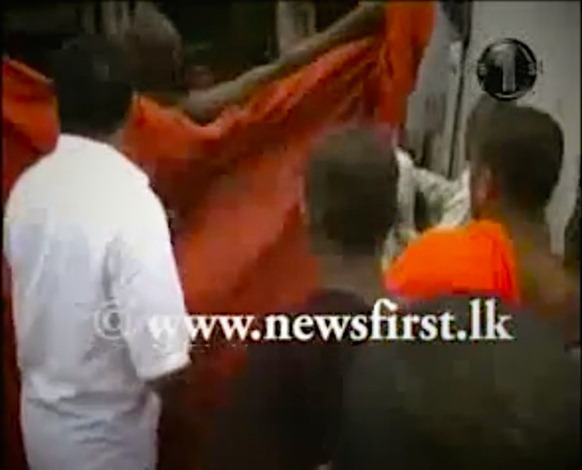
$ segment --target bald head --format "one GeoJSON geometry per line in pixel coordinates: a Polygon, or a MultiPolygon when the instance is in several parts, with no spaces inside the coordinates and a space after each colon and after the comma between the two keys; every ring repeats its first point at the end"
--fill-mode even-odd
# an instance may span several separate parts
{"type": "Polygon", "coordinates": [[[487,111],[485,116],[478,116],[478,125],[471,133],[467,134],[472,177],[472,209],[478,213],[484,210],[490,214],[495,205],[502,205],[516,209],[524,215],[539,217],[543,212],[558,182],[562,165],[564,145],[564,136],[560,126],[551,115],[543,111],[525,106],[510,106],[502,103],[487,111]]]}
{"type": "Polygon", "coordinates": [[[474,137],[475,133],[493,111],[501,107],[516,106],[511,102],[502,102],[493,98],[487,94],[482,93],[468,115],[465,128],[465,156],[468,158],[471,142],[474,137]]]}

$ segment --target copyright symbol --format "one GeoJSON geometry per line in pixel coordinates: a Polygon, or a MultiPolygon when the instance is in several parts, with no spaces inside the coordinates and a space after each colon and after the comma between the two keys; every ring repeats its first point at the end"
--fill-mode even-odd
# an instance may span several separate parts
{"type": "Polygon", "coordinates": [[[118,309],[112,305],[108,305],[96,312],[95,319],[95,328],[98,336],[108,340],[117,340],[122,338],[127,333],[128,329],[127,321],[120,315],[118,309]]]}

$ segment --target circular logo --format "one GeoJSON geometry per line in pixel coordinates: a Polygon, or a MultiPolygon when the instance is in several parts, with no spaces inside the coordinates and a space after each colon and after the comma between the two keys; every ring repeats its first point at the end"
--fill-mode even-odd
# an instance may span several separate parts
{"type": "Polygon", "coordinates": [[[112,303],[105,303],[102,307],[96,310],[94,318],[96,332],[102,338],[110,340],[120,340],[128,333],[129,327],[127,319],[119,314],[119,309],[112,303]]]}
{"type": "Polygon", "coordinates": [[[477,77],[482,89],[491,96],[502,101],[512,101],[520,98],[532,89],[536,81],[538,73],[538,66],[536,58],[532,50],[525,44],[519,40],[506,38],[499,40],[487,47],[482,54],[477,65],[477,77]]]}

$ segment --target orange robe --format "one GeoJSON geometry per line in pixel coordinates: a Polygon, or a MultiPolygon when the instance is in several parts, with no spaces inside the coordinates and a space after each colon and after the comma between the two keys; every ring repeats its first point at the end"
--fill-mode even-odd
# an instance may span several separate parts
{"type": "MultiPolygon", "coordinates": [[[[58,131],[52,91],[46,79],[23,65],[4,60],[2,69],[3,89],[3,121],[2,196],[3,208],[10,189],[22,171],[37,160],[39,156],[50,151],[55,145],[58,131]]],[[[2,285],[3,381],[4,412],[3,417],[3,440],[6,450],[3,454],[3,462],[6,468],[18,470],[25,467],[19,421],[19,409],[20,397],[13,322],[10,298],[10,277],[8,267],[3,256],[2,261],[2,285]]]]}
{"type": "Polygon", "coordinates": [[[404,252],[385,273],[385,286],[389,292],[407,299],[429,299],[443,295],[466,294],[492,295],[512,303],[518,303],[520,299],[520,290],[515,257],[511,241],[501,225],[488,221],[473,221],[463,228],[453,229],[432,229],[410,244],[404,252]]]}
{"type": "MultiPolygon", "coordinates": [[[[299,302],[318,284],[316,266],[307,249],[306,236],[298,210],[302,170],[313,138],[330,126],[355,119],[381,121],[393,127],[401,127],[405,121],[405,100],[414,86],[419,63],[432,31],[434,10],[433,2],[389,2],[386,13],[386,28],[375,37],[354,42],[333,50],[303,69],[258,91],[244,107],[227,109],[214,123],[203,126],[197,125],[175,110],[164,108],[145,98],[140,98],[133,109],[128,128],[126,144],[126,153],[150,175],[154,188],[168,208],[180,214],[181,226],[175,238],[175,249],[187,305],[191,312],[268,312],[299,302]]],[[[4,196],[23,169],[52,147],[57,133],[53,99],[48,81],[17,63],[3,59],[3,192],[4,196]],[[32,152],[17,145],[21,134],[35,144],[32,152]]],[[[228,379],[240,366],[243,355],[239,349],[226,349],[208,355],[201,368],[196,401],[215,404],[223,399],[228,379]]],[[[4,377],[5,389],[18,383],[14,366],[4,377]]],[[[19,433],[13,422],[5,422],[5,427],[12,436],[19,433]]],[[[14,336],[9,324],[4,337],[14,336]]]]}

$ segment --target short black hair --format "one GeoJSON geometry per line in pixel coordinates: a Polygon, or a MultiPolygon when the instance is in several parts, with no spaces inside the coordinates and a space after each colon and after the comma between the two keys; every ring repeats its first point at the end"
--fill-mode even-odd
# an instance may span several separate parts
{"type": "Polygon", "coordinates": [[[476,125],[467,136],[470,153],[469,158],[477,163],[490,169],[504,199],[520,209],[533,212],[543,210],[549,201],[558,182],[562,165],[564,142],[563,132],[559,124],[547,113],[530,107],[510,105],[496,105],[479,118],[476,125]]]}
{"type": "Polygon", "coordinates": [[[118,44],[101,36],[83,35],[68,42],[51,56],[51,71],[58,104],[58,113],[62,132],[89,136],[94,135],[109,135],[122,126],[128,117],[132,102],[133,89],[130,72],[124,53],[118,44]]]}
{"type": "Polygon", "coordinates": [[[330,134],[312,153],[306,179],[307,208],[310,228],[314,241],[321,240],[332,243],[340,253],[374,255],[382,245],[388,231],[395,222],[397,214],[397,188],[399,172],[396,158],[390,142],[381,138],[373,129],[353,126],[330,134]]]}
{"type": "MultiPolygon", "coordinates": [[[[394,470],[441,469],[505,470],[524,468],[535,470],[580,468],[580,366],[566,351],[563,338],[557,330],[529,312],[516,312],[502,305],[499,310],[504,313],[515,313],[511,329],[516,340],[475,343],[460,343],[443,341],[425,342],[374,343],[360,346],[346,380],[342,434],[334,469],[343,470],[362,468],[373,470],[386,468],[386,461],[394,470]]],[[[470,299],[458,297],[412,306],[408,311],[420,314],[450,312],[467,324],[471,321],[467,312],[470,299]]]]}

